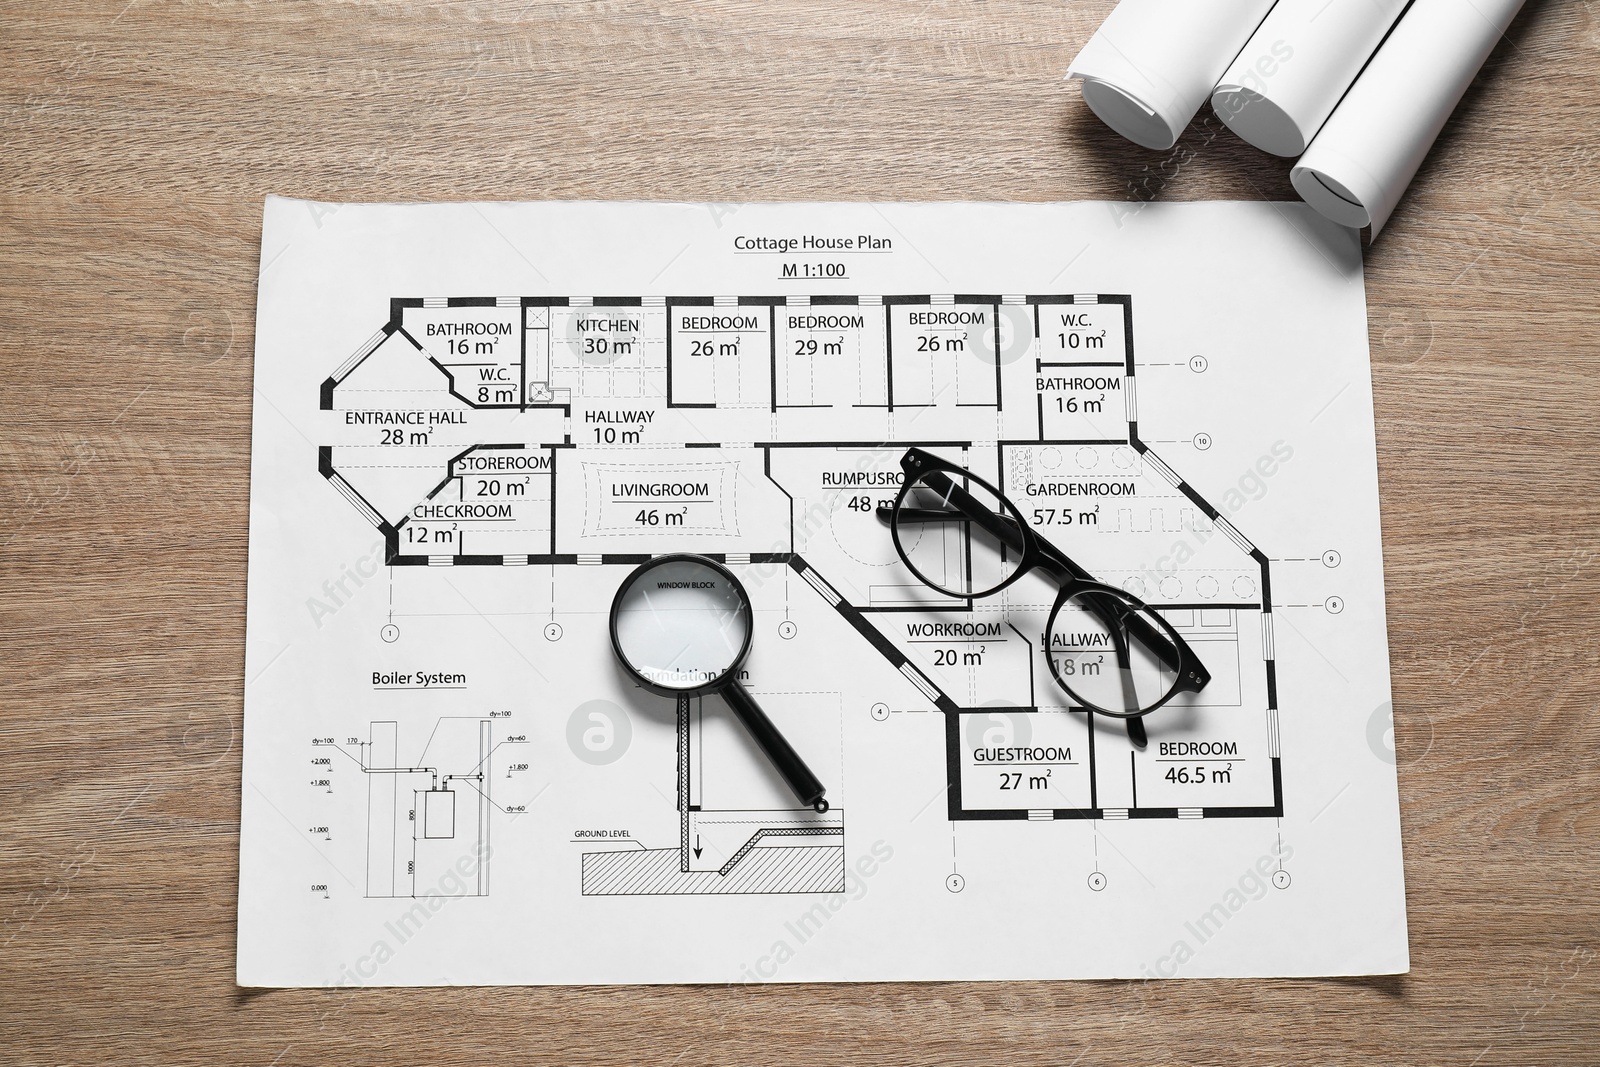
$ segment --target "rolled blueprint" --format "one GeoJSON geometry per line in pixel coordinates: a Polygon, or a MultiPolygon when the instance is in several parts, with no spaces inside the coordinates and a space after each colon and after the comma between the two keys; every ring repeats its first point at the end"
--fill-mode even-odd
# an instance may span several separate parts
{"type": "Polygon", "coordinates": [[[1523,0],[1415,0],[1290,173],[1295,190],[1320,213],[1348,227],[1370,227],[1371,237],[1380,231],[1465,90],[1523,4],[1523,0]]]}
{"type": "Polygon", "coordinates": [[[1406,5],[1406,0],[1279,0],[1210,94],[1212,105],[1220,120],[1249,144],[1276,155],[1291,157],[1300,155],[1335,108],[1406,5]]]}
{"type": "Polygon", "coordinates": [[[1081,79],[1084,101],[1112,129],[1143,147],[1161,150],[1173,146],[1221,76],[1272,7],[1274,0],[1122,0],[1069,66],[1067,77],[1081,79]]]}

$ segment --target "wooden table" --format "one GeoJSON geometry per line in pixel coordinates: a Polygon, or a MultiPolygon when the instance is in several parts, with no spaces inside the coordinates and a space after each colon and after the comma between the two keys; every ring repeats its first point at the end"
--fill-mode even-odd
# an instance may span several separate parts
{"type": "Polygon", "coordinates": [[[398,4],[64,0],[0,5],[0,754],[0,1059],[11,1063],[616,1062],[1416,1062],[1487,1065],[1600,1061],[1600,781],[1594,696],[1600,677],[1600,349],[1594,305],[1600,274],[1600,1],[1538,0],[1513,24],[1367,260],[1413,969],[1408,977],[1339,981],[885,985],[834,987],[239,991],[233,983],[253,313],[262,199],[268,192],[326,200],[643,198],[686,199],[1292,199],[1286,168],[1203,121],[1167,154],[1136,149],[1103,129],[1060,76],[1110,1],[605,3],[485,2],[398,4]]]}

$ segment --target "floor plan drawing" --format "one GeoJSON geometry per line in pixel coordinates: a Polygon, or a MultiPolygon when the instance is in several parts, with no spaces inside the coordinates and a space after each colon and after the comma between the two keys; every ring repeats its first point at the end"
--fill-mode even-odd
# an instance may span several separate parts
{"type": "MultiPolygon", "coordinates": [[[[1359,252],[1314,216],[1247,207],[1114,216],[1099,206],[744,206],[734,217],[682,205],[467,205],[422,209],[347,206],[328,214],[273,200],[265,240],[253,487],[241,975],[266,985],[322,981],[722,981],[1290,973],[1390,967],[1405,954],[1392,774],[1363,739],[1388,687],[1359,252]],[[888,520],[911,449],[973,472],[1005,495],[1018,522],[1098,582],[1142,603],[1194,653],[1210,680],[1143,716],[1146,740],[1071,695],[1056,674],[1115,672],[1086,636],[1047,633],[1059,580],[1036,570],[986,596],[941,594],[900,557],[888,520]],[[827,789],[824,813],[802,805],[720,695],[654,696],[622,672],[609,645],[607,607],[633,569],[667,552],[708,556],[749,591],[752,642],[737,675],[827,789]],[[1258,295],[1199,284],[1204,249],[1265,258],[1247,269],[1258,295]],[[1018,907],[1029,896],[1060,903],[1040,917],[1018,907]],[[1347,895],[1354,870],[1375,871],[1369,888],[1347,895]]],[[[939,566],[971,569],[973,525],[945,522],[920,534],[939,566]]]]}
{"type": "MultiPolygon", "coordinates": [[[[1282,811],[1268,559],[1139,437],[1133,300],[1126,294],[941,296],[662,297],[394,298],[384,325],[319,388],[320,407],[335,414],[343,442],[319,447],[319,470],[385,538],[388,566],[631,566],[650,558],[630,544],[646,533],[659,551],[693,550],[734,566],[790,567],[945,716],[950,819],[1274,817],[1282,811]],[[944,449],[1029,503],[1030,521],[1049,537],[1065,533],[1098,573],[1156,606],[1187,639],[1198,642],[1218,679],[1186,711],[1186,729],[1145,752],[1132,751],[1037,677],[1040,649],[1017,623],[1048,603],[943,604],[886,554],[886,533],[873,508],[894,495],[897,457],[911,444],[944,449]],[[1142,564],[1173,542],[1188,550],[1184,565],[1155,573],[1142,564]],[[1048,758],[994,763],[992,751],[1020,746],[1048,758]],[[1004,745],[968,743],[998,729],[1004,745]]],[[[598,858],[585,863],[585,885],[615,884],[598,858]]],[[[680,795],[686,815],[700,806],[680,795]]]]}

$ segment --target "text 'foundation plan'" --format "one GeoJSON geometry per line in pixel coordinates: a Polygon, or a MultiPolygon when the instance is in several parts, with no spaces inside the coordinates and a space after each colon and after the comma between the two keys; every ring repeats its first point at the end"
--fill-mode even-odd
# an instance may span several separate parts
{"type": "MultiPolygon", "coordinates": [[[[1408,967],[1364,297],[1358,240],[1300,205],[626,204],[328,205],[272,198],[266,206],[256,341],[238,975],[245,986],[972,979],[1389,973],[1408,967]],[[912,445],[962,465],[1001,489],[1035,531],[1091,574],[1144,600],[1195,650],[1212,681],[1145,717],[1149,744],[1077,704],[1052,677],[1045,626],[1057,587],[1036,573],[990,596],[959,599],[933,592],[902,564],[879,509],[894,501],[912,445]],[[698,552],[726,565],[750,591],[755,633],[740,679],[828,788],[826,813],[801,806],[720,697],[655,697],[625,679],[608,643],[608,608],[623,577],[666,552],[698,552]]],[[[944,522],[940,552],[959,569],[971,529],[944,522]]]]}

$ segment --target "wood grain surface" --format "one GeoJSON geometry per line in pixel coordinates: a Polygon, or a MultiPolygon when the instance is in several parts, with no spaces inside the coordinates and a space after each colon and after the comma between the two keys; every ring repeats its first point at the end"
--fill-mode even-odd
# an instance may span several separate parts
{"type": "Polygon", "coordinates": [[[1104,130],[1061,75],[1111,0],[859,0],[702,3],[6,0],[0,8],[0,869],[0,1061],[11,1063],[1091,1063],[1367,1062],[1478,1065],[1600,1063],[1600,726],[1594,708],[1600,673],[1600,320],[1600,0],[1533,0],[1498,47],[1366,261],[1413,972],[1375,980],[243,992],[233,983],[253,316],[262,202],[268,192],[324,200],[646,198],[704,201],[775,199],[1292,199],[1286,164],[1250,149],[1204,117],[1170,153],[1140,150],[1104,130]]]}

